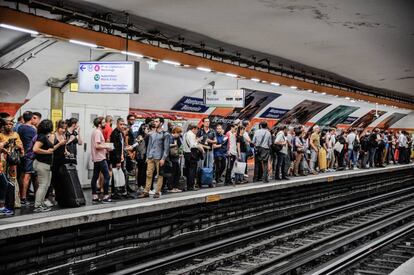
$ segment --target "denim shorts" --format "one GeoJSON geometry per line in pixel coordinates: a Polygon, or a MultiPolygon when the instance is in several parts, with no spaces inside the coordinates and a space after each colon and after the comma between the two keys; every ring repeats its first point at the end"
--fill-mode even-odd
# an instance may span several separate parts
{"type": "Polygon", "coordinates": [[[20,166],[22,174],[23,173],[28,173],[32,174],[34,173],[33,164],[33,159],[29,158],[25,156],[22,159],[21,157],[21,162],[20,166]]]}

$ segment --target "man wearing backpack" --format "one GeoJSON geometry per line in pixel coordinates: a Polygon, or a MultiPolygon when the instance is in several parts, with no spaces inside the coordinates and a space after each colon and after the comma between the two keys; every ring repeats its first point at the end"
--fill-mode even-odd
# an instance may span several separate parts
{"type": "Polygon", "coordinates": [[[149,197],[149,192],[151,188],[153,178],[153,174],[156,169],[158,175],[157,182],[156,191],[153,197],[159,199],[163,183],[163,177],[160,171],[164,164],[167,157],[168,157],[170,144],[169,135],[162,130],[164,120],[161,116],[153,120],[155,130],[149,134],[149,139],[147,149],[147,172],[146,185],[144,191],[138,197],[141,198],[149,197]]]}

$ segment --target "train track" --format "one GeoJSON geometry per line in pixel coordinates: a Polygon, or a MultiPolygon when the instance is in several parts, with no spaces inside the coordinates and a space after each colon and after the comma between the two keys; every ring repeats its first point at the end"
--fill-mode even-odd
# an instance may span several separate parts
{"type": "Polygon", "coordinates": [[[390,232],[385,235],[351,251],[346,254],[327,263],[315,269],[309,270],[305,275],[331,275],[335,274],[342,275],[354,274],[365,275],[384,275],[389,274],[403,263],[414,257],[414,222],[411,222],[390,232]]]}
{"type": "Polygon", "coordinates": [[[302,273],[310,263],[314,263],[323,258],[325,262],[340,254],[346,253],[348,249],[384,234],[401,224],[414,218],[414,201],[413,186],[401,190],[363,200],[312,214],[234,237],[212,243],[190,250],[149,262],[121,270],[115,274],[203,274],[237,275],[246,274],[282,274],[292,272],[302,273]]]}

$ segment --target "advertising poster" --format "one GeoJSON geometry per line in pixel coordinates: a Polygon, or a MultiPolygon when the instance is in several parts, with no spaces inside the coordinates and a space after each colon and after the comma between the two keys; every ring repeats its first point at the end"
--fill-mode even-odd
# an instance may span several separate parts
{"type": "Polygon", "coordinates": [[[288,109],[283,109],[270,107],[260,115],[260,118],[279,119],[289,111],[288,109]]]}
{"type": "Polygon", "coordinates": [[[325,115],[314,124],[324,127],[333,127],[339,124],[342,124],[347,119],[349,115],[358,109],[360,108],[358,107],[348,106],[342,105],[340,105],[325,115]]]}
{"type": "Polygon", "coordinates": [[[250,120],[256,116],[259,112],[274,100],[280,96],[281,94],[262,91],[257,90],[243,89],[245,92],[245,108],[216,108],[210,115],[210,121],[214,124],[219,123],[219,122],[223,123],[225,128],[229,124],[231,124],[234,120],[238,119],[243,120],[250,120]]]}
{"type": "Polygon", "coordinates": [[[349,125],[350,125],[355,122],[358,118],[358,117],[349,116],[349,117],[345,119],[346,120],[342,122],[342,124],[349,125]]]}
{"type": "Polygon", "coordinates": [[[371,110],[366,114],[353,123],[352,126],[353,127],[360,129],[364,129],[367,127],[375,120],[386,113],[385,111],[377,111],[378,118],[377,116],[376,118],[376,110],[371,110]]]}
{"type": "Polygon", "coordinates": [[[388,117],[378,124],[376,127],[383,129],[387,129],[401,119],[407,115],[407,114],[398,113],[394,113],[388,117]]]}
{"type": "Polygon", "coordinates": [[[302,125],[309,121],[313,117],[320,112],[326,108],[331,105],[331,104],[314,101],[308,100],[304,100],[289,111],[284,115],[278,123],[279,124],[296,125],[300,124],[302,125]]]}
{"type": "Polygon", "coordinates": [[[208,106],[204,105],[204,103],[203,98],[202,98],[183,96],[171,109],[171,110],[187,112],[201,113],[205,113],[209,108],[208,106]]]}

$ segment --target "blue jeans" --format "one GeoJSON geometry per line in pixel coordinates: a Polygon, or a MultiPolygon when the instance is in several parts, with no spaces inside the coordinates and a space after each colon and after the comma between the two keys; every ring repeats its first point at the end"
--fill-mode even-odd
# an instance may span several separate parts
{"type": "MultiPolygon", "coordinates": [[[[244,178],[244,174],[240,174],[236,173],[235,176],[235,181],[238,182],[242,182],[244,178]]],[[[241,155],[239,161],[242,162],[246,162],[246,153],[241,153],[241,155]]]]}
{"type": "Polygon", "coordinates": [[[348,158],[350,165],[352,162],[353,167],[354,166],[356,165],[357,153],[357,152],[352,149],[348,149],[348,158]]]}
{"type": "Polygon", "coordinates": [[[103,161],[94,162],[93,176],[91,181],[91,185],[92,193],[94,196],[96,193],[96,185],[97,181],[99,178],[99,174],[101,171],[104,177],[104,195],[107,195],[109,190],[109,184],[110,178],[108,165],[106,160],[101,160],[103,161]]]}
{"type": "Polygon", "coordinates": [[[371,147],[370,149],[369,147],[368,156],[368,164],[370,168],[375,167],[375,157],[376,149],[375,147],[371,147]]]}

